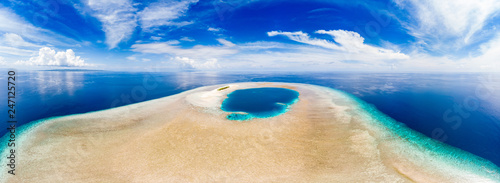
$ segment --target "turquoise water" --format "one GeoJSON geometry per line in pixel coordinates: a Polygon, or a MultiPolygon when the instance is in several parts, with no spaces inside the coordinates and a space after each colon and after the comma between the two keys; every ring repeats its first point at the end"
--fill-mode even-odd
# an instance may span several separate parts
{"type": "Polygon", "coordinates": [[[299,93],[296,91],[290,89],[280,88],[254,88],[248,89],[236,90],[230,93],[227,98],[223,101],[221,108],[223,111],[230,112],[237,112],[228,115],[227,118],[231,120],[248,120],[254,118],[267,118],[277,116],[286,112],[289,106],[295,103],[298,99],[299,93]]]}

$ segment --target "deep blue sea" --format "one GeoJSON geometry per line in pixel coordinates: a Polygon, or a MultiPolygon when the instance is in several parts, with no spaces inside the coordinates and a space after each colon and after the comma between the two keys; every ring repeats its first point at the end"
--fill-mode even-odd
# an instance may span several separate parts
{"type": "Polygon", "coordinates": [[[232,113],[226,117],[227,119],[234,120],[247,120],[255,117],[258,118],[264,118],[273,117],[281,114],[287,111],[289,106],[297,101],[299,96],[298,92],[290,89],[282,88],[252,88],[248,89],[244,89],[236,90],[228,94],[226,99],[222,103],[221,110],[228,112],[244,112],[245,114],[236,113],[232,113]]]}
{"type": "MultiPolygon", "coordinates": [[[[17,71],[16,73],[16,113],[19,124],[25,124],[35,120],[51,117],[81,113],[106,109],[158,98],[175,94],[202,86],[238,82],[256,82],[263,81],[305,83],[330,87],[347,92],[373,105],[382,112],[413,129],[433,138],[473,153],[487,159],[500,166],[500,74],[413,74],[391,73],[297,73],[264,72],[256,73],[206,72],[141,73],[98,71],[17,71]]],[[[0,135],[7,133],[7,71],[0,77],[4,85],[1,90],[4,97],[0,97],[4,105],[1,106],[4,122],[0,123],[0,135]]]]}

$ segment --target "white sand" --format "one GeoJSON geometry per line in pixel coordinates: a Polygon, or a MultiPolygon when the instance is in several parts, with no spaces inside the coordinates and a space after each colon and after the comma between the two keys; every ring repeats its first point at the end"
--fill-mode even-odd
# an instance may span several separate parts
{"type": "Polygon", "coordinates": [[[186,100],[193,105],[200,107],[211,108],[219,108],[221,105],[224,98],[226,98],[227,94],[236,89],[238,89],[238,85],[233,84],[229,85],[225,85],[222,87],[230,87],[219,91],[220,88],[213,89],[213,90],[197,92],[186,96],[186,100]]]}
{"type": "MultiPolygon", "coordinates": [[[[496,182],[500,180],[498,168],[480,158],[473,162],[455,160],[397,136],[371,117],[369,113],[360,109],[357,103],[342,93],[322,87],[302,84],[278,83],[240,83],[231,85],[228,89],[217,91],[222,85],[204,87],[160,99],[102,111],[58,118],[41,123],[21,135],[18,150],[17,176],[1,175],[1,182],[480,182],[496,182]],[[255,87],[283,87],[293,89],[300,93],[299,100],[287,113],[272,118],[258,119],[242,122],[226,120],[227,113],[220,110],[220,104],[227,94],[234,90],[255,87]]],[[[430,143],[444,148],[439,152],[458,152],[466,157],[477,157],[454,148],[431,141],[430,143]]],[[[0,164],[6,164],[3,158],[0,164]]]]}

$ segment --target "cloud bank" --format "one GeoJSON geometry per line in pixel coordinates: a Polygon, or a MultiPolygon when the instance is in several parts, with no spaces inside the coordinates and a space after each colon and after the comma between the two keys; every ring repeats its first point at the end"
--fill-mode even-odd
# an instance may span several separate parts
{"type": "Polygon", "coordinates": [[[65,51],[62,51],[58,52],[48,47],[44,47],[39,50],[39,51],[37,56],[32,57],[27,61],[25,61],[17,62],[17,64],[29,65],[42,66],[61,66],[72,67],[91,66],[91,64],[87,64],[84,60],[79,57],[81,56],[75,56],[75,54],[73,50],[69,49],[65,51]]]}
{"type": "Polygon", "coordinates": [[[365,44],[364,42],[364,38],[357,33],[352,31],[340,30],[319,30],[314,33],[321,34],[326,34],[332,36],[334,43],[328,40],[308,37],[309,35],[300,31],[296,32],[289,32],[275,31],[267,32],[268,36],[275,36],[279,35],[284,36],[294,41],[311,45],[317,46],[342,52],[346,54],[363,54],[367,56],[371,56],[380,59],[409,59],[409,56],[392,50],[377,47],[365,44]]]}
{"type": "Polygon", "coordinates": [[[409,56],[393,50],[368,45],[364,43],[364,39],[358,33],[344,30],[335,30],[327,31],[318,29],[317,34],[326,34],[332,36],[333,41],[315,38],[311,38],[307,33],[297,32],[269,31],[267,34],[271,37],[280,35],[301,43],[305,43],[305,45],[290,44],[263,41],[237,44],[225,39],[218,38],[219,45],[210,46],[198,45],[188,48],[184,48],[179,45],[180,41],[174,40],[164,42],[160,42],[137,44],[131,45],[132,51],[147,54],[158,54],[163,55],[169,60],[179,62],[183,68],[196,69],[237,68],[259,68],[263,67],[272,68],[288,68],[317,69],[325,66],[332,67],[332,64],[346,68],[349,68],[372,65],[382,65],[379,67],[385,67],[389,61],[408,60],[409,56]]]}

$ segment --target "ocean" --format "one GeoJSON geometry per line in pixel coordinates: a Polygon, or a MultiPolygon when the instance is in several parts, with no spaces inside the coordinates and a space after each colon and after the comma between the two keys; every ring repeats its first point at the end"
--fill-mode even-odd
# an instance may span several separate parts
{"type": "MultiPolygon", "coordinates": [[[[225,72],[122,72],[100,71],[20,71],[16,72],[16,115],[19,125],[46,118],[82,113],[106,109],[168,96],[199,87],[209,85],[240,82],[287,82],[312,84],[329,87],[343,91],[357,97],[373,106],[390,117],[427,136],[483,157],[500,166],[500,74],[486,73],[446,73],[442,74],[396,73],[298,72],[294,73],[276,72],[255,72],[249,73],[225,72]]],[[[0,135],[6,134],[8,125],[7,87],[3,87],[2,107],[4,122],[0,124],[0,135]]],[[[1,79],[7,86],[7,73],[1,79]]]]}

